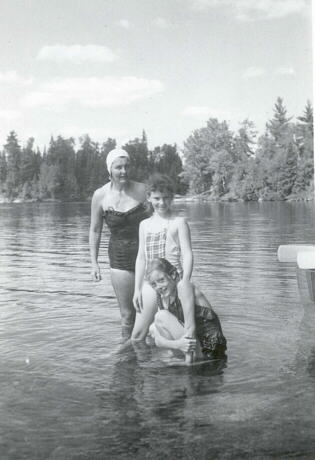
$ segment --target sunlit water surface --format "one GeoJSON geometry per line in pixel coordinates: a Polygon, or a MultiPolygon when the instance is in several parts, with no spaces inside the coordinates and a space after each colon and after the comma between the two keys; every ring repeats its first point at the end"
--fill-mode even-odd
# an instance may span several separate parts
{"type": "Polygon", "coordinates": [[[178,212],[186,215],[190,223],[195,257],[194,280],[207,295],[219,315],[228,344],[228,360],[192,368],[169,367],[165,355],[152,347],[140,346],[119,352],[120,330],[118,308],[109,279],[107,252],[107,230],[104,229],[100,258],[103,278],[101,283],[93,283],[90,278],[88,243],[89,203],[2,205],[0,209],[0,260],[1,326],[0,459],[234,459],[315,458],[315,304],[308,301],[306,288],[303,303],[300,298],[294,264],[279,264],[275,254],[280,243],[315,243],[315,211],[313,203],[246,203],[176,204],[178,212]]]}

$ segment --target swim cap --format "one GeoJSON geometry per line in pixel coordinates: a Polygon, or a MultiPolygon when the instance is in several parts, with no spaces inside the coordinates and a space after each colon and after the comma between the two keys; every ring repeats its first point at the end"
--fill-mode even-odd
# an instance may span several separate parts
{"type": "Polygon", "coordinates": [[[129,160],[129,155],[127,151],[123,149],[119,148],[115,148],[109,152],[106,159],[106,163],[109,175],[111,172],[112,163],[117,159],[121,157],[128,158],[129,160]]]}

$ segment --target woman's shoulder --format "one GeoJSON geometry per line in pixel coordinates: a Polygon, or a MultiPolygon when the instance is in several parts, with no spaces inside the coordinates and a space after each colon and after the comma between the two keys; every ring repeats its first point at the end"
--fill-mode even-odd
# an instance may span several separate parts
{"type": "Polygon", "coordinates": [[[102,200],[104,197],[108,188],[108,184],[110,183],[108,183],[99,188],[94,191],[92,199],[95,200],[102,200]]]}

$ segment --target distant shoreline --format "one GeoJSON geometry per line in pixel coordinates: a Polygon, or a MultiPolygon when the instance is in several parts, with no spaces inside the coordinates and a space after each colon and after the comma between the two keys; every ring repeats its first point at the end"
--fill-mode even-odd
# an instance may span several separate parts
{"type": "MultiPolygon", "coordinates": [[[[225,203],[240,202],[271,202],[269,201],[278,202],[309,202],[314,201],[314,196],[304,197],[288,198],[284,200],[264,200],[260,199],[256,200],[249,200],[239,199],[231,197],[224,197],[219,198],[211,197],[207,195],[188,195],[186,196],[175,196],[174,201],[175,203],[210,202],[221,202],[225,203]]],[[[88,203],[92,200],[89,198],[84,200],[80,200],[76,199],[70,200],[52,199],[54,198],[39,199],[41,198],[23,199],[19,198],[11,199],[3,197],[0,197],[0,205],[5,204],[44,203],[88,203]]]]}

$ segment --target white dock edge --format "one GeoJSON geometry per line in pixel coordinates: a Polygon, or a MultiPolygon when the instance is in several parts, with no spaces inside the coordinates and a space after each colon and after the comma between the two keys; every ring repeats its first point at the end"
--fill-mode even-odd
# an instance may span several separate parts
{"type": "Polygon", "coordinates": [[[292,244],[290,245],[280,245],[278,249],[277,254],[279,262],[293,262],[297,263],[297,259],[298,253],[308,253],[311,251],[315,252],[315,246],[313,245],[306,245],[298,244],[294,245],[292,244]]]}
{"type": "Polygon", "coordinates": [[[297,254],[297,264],[299,268],[304,269],[315,269],[315,247],[314,250],[308,251],[299,251],[297,254]]]}

